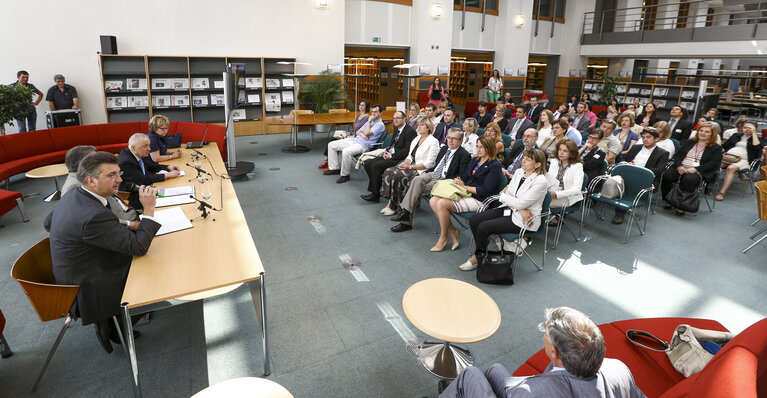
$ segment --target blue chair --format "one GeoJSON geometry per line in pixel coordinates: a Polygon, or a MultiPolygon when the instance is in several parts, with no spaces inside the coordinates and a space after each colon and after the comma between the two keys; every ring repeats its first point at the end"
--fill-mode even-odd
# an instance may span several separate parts
{"type": "MultiPolygon", "coordinates": [[[[593,192],[588,195],[588,200],[592,202],[626,210],[630,215],[627,225],[624,238],[622,243],[626,244],[628,240],[632,224],[635,223],[641,235],[644,235],[646,231],[647,219],[649,217],[652,200],[653,185],[654,175],[652,171],[643,167],[627,164],[619,164],[612,169],[611,176],[621,176],[624,181],[625,190],[622,199],[602,197],[601,192],[593,192]],[[639,226],[639,219],[636,210],[646,207],[644,222],[644,226],[639,226]]],[[[604,216],[600,214],[595,206],[592,206],[599,220],[603,220],[604,216]]],[[[599,176],[594,179],[593,183],[597,183],[607,178],[607,176],[599,176]]]]}
{"type": "MultiPolygon", "coordinates": [[[[527,230],[527,225],[523,227],[519,233],[507,233],[499,235],[502,240],[512,242],[519,239],[532,238],[543,234],[544,238],[544,243],[542,251],[542,261],[540,266],[535,262],[528,252],[526,248],[522,248],[520,253],[515,252],[514,261],[512,267],[512,275],[515,269],[519,257],[525,254],[540,272],[543,268],[545,263],[545,258],[549,226],[547,221],[550,214],[550,208],[551,196],[550,192],[547,192],[543,202],[541,214],[538,216],[541,220],[540,227],[535,231],[531,231],[527,230]]],[[[534,217],[527,221],[529,225],[534,219],[534,217]]]]}
{"type": "Polygon", "coordinates": [[[476,133],[479,137],[483,136],[485,131],[485,129],[483,128],[478,128],[477,132],[476,133]]]}
{"type": "Polygon", "coordinates": [[[514,140],[513,139],[510,135],[504,134],[502,132],[502,139],[504,147],[504,148],[509,149],[510,149],[512,144],[514,140]]]}
{"type": "Polygon", "coordinates": [[[671,138],[670,139],[673,144],[675,148],[675,152],[679,152],[678,151],[680,147],[680,143],[677,139],[671,138]]]}
{"type": "Polygon", "coordinates": [[[552,250],[555,250],[558,243],[559,238],[563,225],[571,234],[577,243],[581,240],[584,218],[583,205],[586,199],[588,183],[588,177],[585,173],[583,177],[582,191],[583,199],[574,204],[560,208],[555,207],[550,209],[553,216],[559,220],[556,229],[552,250]],[[573,233],[567,225],[565,220],[567,215],[576,213],[577,212],[581,213],[579,228],[579,232],[577,236],[573,233]]]}
{"type": "MultiPolygon", "coordinates": [[[[371,144],[371,145],[367,152],[368,152],[382,148],[386,148],[390,146],[393,138],[393,134],[391,134],[384,132],[376,143],[371,144]]],[[[356,164],[359,159],[364,153],[356,156],[352,156],[352,161],[356,164]]],[[[361,176],[364,167],[361,167],[358,170],[361,176]]]]}

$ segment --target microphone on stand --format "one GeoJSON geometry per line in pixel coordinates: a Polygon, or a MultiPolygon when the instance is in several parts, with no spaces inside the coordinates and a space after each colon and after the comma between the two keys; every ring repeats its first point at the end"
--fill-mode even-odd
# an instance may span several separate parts
{"type": "Polygon", "coordinates": [[[193,149],[193,153],[198,154],[196,155],[201,156],[206,159],[207,159],[207,156],[203,153],[195,149],[193,149]]]}
{"type": "Polygon", "coordinates": [[[211,174],[201,168],[188,163],[186,163],[186,166],[194,168],[198,173],[198,175],[201,174],[207,174],[208,176],[212,176],[211,174]]]}

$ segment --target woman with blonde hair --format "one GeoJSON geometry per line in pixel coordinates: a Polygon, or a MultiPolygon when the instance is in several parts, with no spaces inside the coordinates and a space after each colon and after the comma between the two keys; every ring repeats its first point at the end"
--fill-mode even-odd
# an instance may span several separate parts
{"type": "Polygon", "coordinates": [[[552,136],[551,128],[554,121],[553,113],[549,109],[544,109],[540,114],[538,123],[537,127],[538,133],[538,138],[536,144],[541,145],[544,141],[548,137],[552,136]]]}
{"type": "Polygon", "coordinates": [[[469,152],[473,157],[477,151],[477,143],[479,136],[476,134],[478,130],[478,123],[476,119],[472,118],[466,118],[462,126],[463,134],[463,140],[461,146],[469,152]]]}
{"type": "Polygon", "coordinates": [[[673,159],[676,151],[676,148],[674,144],[670,139],[671,132],[670,131],[670,127],[668,123],[664,121],[659,121],[652,126],[659,132],[659,141],[655,144],[659,147],[669,152],[669,159],[673,159]]]}
{"type": "Polygon", "coordinates": [[[150,154],[149,154],[153,161],[157,162],[170,160],[176,158],[180,158],[183,152],[179,149],[175,151],[169,152],[167,146],[165,139],[170,127],[170,121],[165,115],[155,115],[150,120],[148,124],[149,130],[147,134],[150,140],[150,154]]]}
{"type": "Polygon", "coordinates": [[[484,136],[491,137],[495,143],[496,151],[495,149],[496,159],[503,163],[504,151],[504,146],[502,138],[502,131],[497,123],[489,123],[485,128],[484,136]]]}
{"type": "Polygon", "coordinates": [[[632,130],[634,123],[633,117],[629,112],[625,112],[619,116],[617,121],[618,127],[613,133],[619,140],[622,146],[622,155],[625,156],[634,144],[638,142],[639,138],[638,134],[632,130]]]}

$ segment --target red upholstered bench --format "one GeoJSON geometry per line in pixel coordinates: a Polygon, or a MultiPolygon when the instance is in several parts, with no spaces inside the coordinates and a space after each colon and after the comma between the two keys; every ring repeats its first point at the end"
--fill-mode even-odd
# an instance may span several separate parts
{"type": "MultiPolygon", "coordinates": [[[[767,372],[767,319],[760,321],[741,333],[720,351],[703,371],[686,379],[674,369],[665,353],[655,352],[641,348],[629,342],[625,336],[625,332],[630,329],[645,330],[662,339],[669,340],[676,326],[685,323],[699,328],[726,331],[725,327],[713,320],[686,318],[647,318],[621,321],[600,325],[607,346],[606,357],[619,359],[627,365],[632,372],[637,385],[648,397],[700,397],[699,391],[706,391],[704,384],[710,389],[707,396],[728,397],[748,397],[767,396],[767,378],[764,377],[767,372]],[[720,384],[732,389],[723,394],[720,384]],[[745,379],[751,383],[740,383],[745,379]],[[729,359],[717,359],[725,356],[729,359]],[[734,365],[735,369],[727,368],[734,365]]],[[[530,358],[514,372],[514,376],[529,376],[542,373],[550,362],[543,349],[530,358]]]]}
{"type": "MultiPolygon", "coordinates": [[[[11,191],[4,190],[0,189],[0,216],[1,216],[18,206],[20,212],[22,217],[23,222],[28,222],[29,220],[24,209],[23,202],[23,197],[20,193],[11,191]]],[[[0,326],[0,335],[2,329],[0,326]]]]}

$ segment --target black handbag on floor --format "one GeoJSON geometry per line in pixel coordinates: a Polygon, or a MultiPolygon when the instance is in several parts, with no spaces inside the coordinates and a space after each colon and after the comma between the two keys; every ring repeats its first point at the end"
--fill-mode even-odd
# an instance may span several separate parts
{"type": "Polygon", "coordinates": [[[477,255],[478,266],[477,264],[476,278],[480,283],[504,285],[511,285],[514,283],[513,278],[513,268],[515,256],[514,252],[504,252],[501,247],[501,251],[480,251],[477,255]]]}
{"type": "MultiPolygon", "coordinates": [[[[696,213],[699,209],[700,202],[702,194],[702,190],[700,186],[691,192],[685,192],[680,187],[680,183],[682,175],[681,174],[679,179],[665,197],[665,201],[677,209],[682,211],[696,213]]],[[[703,177],[699,174],[696,175],[702,179],[703,177]]]]}

